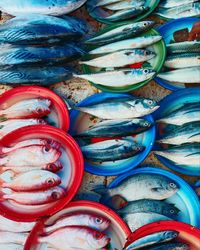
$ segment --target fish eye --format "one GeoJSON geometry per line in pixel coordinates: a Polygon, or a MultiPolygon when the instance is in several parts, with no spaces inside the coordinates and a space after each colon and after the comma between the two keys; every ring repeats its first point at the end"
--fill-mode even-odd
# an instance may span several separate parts
{"type": "Polygon", "coordinates": [[[170,213],[173,214],[174,212],[173,208],[172,210],[171,208],[170,213]]]}
{"type": "Polygon", "coordinates": [[[142,25],[147,26],[147,22],[143,22],[145,23],[142,25]]]}
{"type": "Polygon", "coordinates": [[[152,100],[148,100],[148,104],[151,105],[153,104],[153,101],[152,100]]]}
{"type": "Polygon", "coordinates": [[[144,69],[143,73],[144,72],[146,74],[150,71],[148,69],[144,69]]]}
{"type": "Polygon", "coordinates": [[[47,152],[51,151],[50,150],[50,147],[44,147],[44,151],[47,152]]]}
{"type": "Polygon", "coordinates": [[[41,108],[37,108],[37,112],[40,113],[42,112],[42,109],[41,108]]]}
{"type": "Polygon", "coordinates": [[[100,224],[104,221],[102,219],[98,218],[96,218],[95,221],[97,224],[100,224]]]}
{"type": "Polygon", "coordinates": [[[147,55],[150,55],[150,51],[145,51],[146,56],[147,55]]]}
{"type": "Polygon", "coordinates": [[[172,183],[169,184],[170,187],[175,189],[176,188],[176,184],[172,182],[172,183]]]}
{"type": "Polygon", "coordinates": [[[55,200],[59,199],[59,193],[57,192],[52,192],[51,197],[55,200]]]}
{"type": "Polygon", "coordinates": [[[146,122],[145,121],[144,126],[148,126],[149,124],[150,123],[146,122]]]}
{"type": "Polygon", "coordinates": [[[54,170],[55,166],[55,164],[49,164],[49,168],[50,170],[54,170]]]}
{"type": "Polygon", "coordinates": [[[47,182],[48,184],[53,185],[54,184],[54,180],[52,179],[48,179],[47,182]]]}

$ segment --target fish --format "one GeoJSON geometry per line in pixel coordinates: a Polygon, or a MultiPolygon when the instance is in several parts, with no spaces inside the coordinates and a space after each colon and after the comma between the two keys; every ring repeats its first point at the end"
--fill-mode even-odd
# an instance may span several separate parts
{"type": "Polygon", "coordinates": [[[108,140],[91,144],[87,145],[81,147],[81,150],[85,158],[86,159],[92,161],[98,162],[115,161],[129,158],[134,156],[144,151],[145,150],[145,146],[143,146],[135,142],[123,139],[124,140],[120,139],[121,140],[108,140]]]}
{"type": "Polygon", "coordinates": [[[39,243],[46,243],[51,247],[61,250],[67,249],[80,248],[86,250],[93,250],[102,248],[106,246],[110,242],[110,238],[109,238],[102,232],[97,231],[88,227],[82,226],[68,226],[59,229],[50,234],[46,236],[40,237],[38,239],[39,243]]]}
{"type": "Polygon", "coordinates": [[[99,231],[105,231],[110,225],[111,221],[108,219],[102,216],[97,215],[90,213],[84,212],[80,212],[82,213],[78,213],[64,214],[60,217],[52,224],[45,227],[44,232],[50,234],[48,233],[52,233],[54,231],[67,226],[86,226],[95,229],[99,231]]]}
{"type": "Polygon", "coordinates": [[[37,1],[33,0],[28,2],[25,0],[15,0],[14,4],[12,0],[4,0],[4,1],[0,3],[0,10],[14,16],[18,16],[22,14],[26,14],[28,15],[33,13],[34,14],[38,14],[49,15],[58,16],[70,13],[82,6],[86,1],[87,0],[67,0],[69,1],[63,0],[58,0],[60,1],[54,0],[48,0],[50,1],[42,0],[37,1]]]}
{"type": "Polygon", "coordinates": [[[156,43],[162,39],[162,37],[158,35],[154,35],[156,36],[143,36],[130,39],[123,40],[116,42],[111,43],[103,46],[98,47],[88,52],[90,54],[100,54],[109,53],[122,50],[129,49],[140,48],[144,48],[151,45],[156,43]]]}
{"type": "Polygon", "coordinates": [[[152,79],[155,76],[156,72],[155,70],[144,68],[146,69],[128,69],[103,72],[88,74],[84,74],[80,75],[74,74],[74,77],[80,78],[93,82],[97,83],[95,84],[111,87],[121,87],[133,85],[144,81],[152,79]]]}
{"type": "Polygon", "coordinates": [[[121,25],[118,27],[114,28],[111,30],[99,35],[95,35],[95,36],[85,41],[86,44],[91,44],[100,46],[101,45],[102,45],[119,41],[140,35],[142,33],[147,31],[152,28],[155,24],[155,22],[151,21],[139,21],[141,22],[132,23],[121,25]]]}
{"type": "Polygon", "coordinates": [[[0,249],[3,250],[23,250],[24,247],[22,245],[11,243],[7,243],[3,244],[0,244],[0,249]]]}
{"type": "Polygon", "coordinates": [[[106,120],[101,121],[93,126],[90,127],[86,130],[75,135],[77,137],[96,137],[94,138],[103,137],[112,137],[110,138],[117,136],[129,136],[137,134],[144,132],[153,126],[154,125],[150,122],[146,120],[142,119],[123,119],[119,120],[106,120]]]}
{"type": "Polygon", "coordinates": [[[137,63],[147,61],[155,57],[155,53],[151,51],[147,50],[135,49],[131,49],[133,50],[127,50],[119,51],[106,55],[102,56],[86,61],[81,61],[78,63],[96,67],[102,68],[117,67],[124,67],[124,66],[137,63]]]}
{"type": "Polygon", "coordinates": [[[144,247],[151,247],[151,245],[165,242],[170,241],[174,239],[178,236],[179,233],[175,231],[163,231],[156,233],[152,233],[148,235],[142,237],[136,240],[124,249],[125,250],[131,250],[140,249],[144,247]]]}
{"type": "Polygon", "coordinates": [[[162,143],[166,144],[179,145],[185,143],[191,143],[200,142],[200,134],[199,130],[200,126],[200,119],[199,121],[190,123],[187,123],[174,129],[173,129],[165,134],[158,140],[157,139],[157,143],[162,143]]]}
{"type": "Polygon", "coordinates": [[[40,119],[11,119],[1,122],[0,123],[0,138],[2,138],[6,135],[16,130],[17,129],[27,126],[43,124],[47,124],[44,120],[40,119]]]}
{"type": "Polygon", "coordinates": [[[27,237],[28,237],[28,233],[22,233],[10,232],[0,231],[0,246],[1,248],[1,244],[5,244],[12,243],[22,245],[24,245],[27,237]]]}
{"type": "Polygon", "coordinates": [[[132,213],[136,213],[143,212],[147,213],[149,212],[161,214],[165,216],[174,219],[172,218],[176,218],[180,210],[173,204],[169,203],[165,201],[162,201],[150,199],[141,199],[143,200],[132,201],[130,202],[125,206],[117,210],[117,212],[121,215],[132,213]]]}
{"type": "Polygon", "coordinates": [[[49,171],[41,170],[33,170],[23,173],[22,173],[16,176],[12,177],[10,181],[6,181],[1,178],[0,179],[0,184],[1,188],[8,188],[13,190],[17,192],[24,191],[30,191],[45,190],[52,187],[57,186],[61,184],[61,180],[59,176],[49,171]]]}
{"type": "Polygon", "coordinates": [[[96,5],[96,7],[104,6],[115,3],[120,2],[122,1],[120,0],[99,0],[96,5]]]}
{"type": "Polygon", "coordinates": [[[31,231],[35,224],[35,222],[19,222],[11,220],[8,219],[0,215],[0,227],[2,231],[12,232],[19,233],[27,232],[31,231]]]}
{"type": "Polygon", "coordinates": [[[33,84],[46,86],[67,80],[69,80],[72,76],[73,69],[69,67],[59,66],[50,66],[46,65],[48,66],[36,66],[32,67],[14,66],[4,68],[0,71],[0,75],[1,83],[5,85],[7,84],[13,86],[24,84],[24,85],[29,84],[27,85],[33,84]]]}
{"type": "Polygon", "coordinates": [[[115,99],[108,99],[98,103],[87,105],[89,106],[75,107],[73,108],[79,111],[83,112],[102,119],[106,119],[110,120],[115,119],[115,120],[122,119],[129,119],[136,118],[144,116],[153,112],[159,108],[159,106],[157,102],[153,100],[145,98],[140,98],[132,96],[128,96],[130,97],[122,97],[115,99]]]}
{"type": "Polygon", "coordinates": [[[63,39],[68,41],[77,40],[79,41],[87,32],[88,30],[86,23],[79,19],[73,17],[65,16],[65,18],[59,18],[55,17],[36,14],[26,14],[10,19],[0,26],[0,42],[7,44],[7,43],[17,45],[47,45],[56,44],[62,42],[63,39]]]}
{"type": "Polygon", "coordinates": [[[18,204],[30,206],[34,206],[47,204],[53,202],[55,202],[63,198],[65,198],[64,197],[66,193],[64,189],[58,186],[57,187],[49,188],[51,189],[41,191],[33,192],[19,192],[11,191],[11,189],[9,193],[0,192],[0,201],[2,202],[6,200],[9,201],[13,201],[17,203],[18,204]]]}
{"type": "Polygon", "coordinates": [[[200,151],[200,146],[199,142],[197,143],[186,143],[179,145],[173,146],[168,149],[163,149],[160,151],[154,151],[155,154],[169,160],[170,161],[175,165],[180,166],[186,166],[184,167],[190,166],[194,166],[198,169],[200,170],[200,163],[199,159],[200,151]]]}
{"type": "Polygon", "coordinates": [[[166,8],[171,8],[184,5],[187,4],[195,2],[198,2],[198,0],[185,0],[181,1],[171,0],[164,0],[159,3],[159,7],[166,8]]]}
{"type": "Polygon", "coordinates": [[[169,56],[168,55],[164,64],[165,67],[170,68],[176,69],[180,68],[184,68],[200,66],[200,55],[197,53],[190,53],[186,54],[178,54],[169,56]]]}
{"type": "Polygon", "coordinates": [[[171,54],[178,53],[199,53],[200,51],[200,41],[184,41],[186,42],[181,42],[168,44],[166,45],[167,49],[167,52],[171,54]]]}
{"type": "Polygon", "coordinates": [[[181,69],[177,69],[166,72],[160,73],[156,76],[158,77],[165,80],[172,82],[185,83],[200,83],[200,66],[196,67],[190,67],[181,69]]]}
{"type": "Polygon", "coordinates": [[[177,125],[183,125],[186,123],[192,122],[199,121],[200,113],[200,107],[199,103],[186,103],[177,109],[172,112],[171,112],[164,116],[159,118],[156,122],[168,124],[177,125]]]}
{"type": "Polygon", "coordinates": [[[34,46],[18,45],[20,46],[8,45],[0,45],[0,67],[10,66],[17,65],[15,66],[24,65],[39,65],[37,64],[44,65],[46,62],[50,65],[54,65],[62,63],[70,62],[81,57],[84,53],[85,52],[74,43],[66,43],[68,44],[49,46],[39,46],[41,47],[34,46]]]}
{"type": "Polygon", "coordinates": [[[127,224],[132,232],[133,232],[143,226],[147,224],[149,224],[158,221],[164,221],[171,220],[171,219],[163,215],[155,213],[151,213],[137,212],[139,213],[130,214],[126,214],[122,217],[123,219],[127,224]]]}
{"type": "Polygon", "coordinates": [[[9,154],[1,158],[0,159],[0,165],[7,166],[5,167],[9,167],[16,166],[14,167],[29,166],[40,166],[42,165],[56,162],[60,157],[62,152],[58,150],[50,147],[37,145],[31,145],[33,146],[28,146],[11,151],[9,154]]]}
{"type": "Polygon", "coordinates": [[[101,200],[103,201],[110,200],[110,198],[115,198],[113,197],[118,196],[125,198],[124,199],[129,202],[144,199],[164,200],[168,198],[175,194],[179,189],[179,185],[174,181],[167,177],[156,174],[142,173],[138,173],[140,174],[135,174],[128,177],[121,181],[121,183],[117,186],[112,188],[100,187],[94,189],[93,191],[101,195],[101,200]]]}
{"type": "Polygon", "coordinates": [[[155,246],[157,245],[148,248],[148,250],[188,250],[190,249],[188,245],[186,243],[174,242],[175,243],[171,242],[173,243],[166,243],[162,244],[155,246]]]}
{"type": "Polygon", "coordinates": [[[47,115],[50,114],[51,110],[50,108],[52,103],[51,102],[49,99],[35,98],[33,99],[27,99],[20,101],[17,102],[9,106],[9,104],[3,104],[3,109],[0,109],[0,120],[11,119],[22,119],[35,118],[39,118],[47,115]]]}
{"type": "Polygon", "coordinates": [[[162,17],[169,19],[175,19],[183,17],[196,17],[200,15],[200,3],[198,2],[191,2],[191,3],[180,5],[182,6],[176,6],[172,8],[166,8],[168,9],[162,8],[158,8],[158,10],[154,13],[162,17]]]}
{"type": "Polygon", "coordinates": [[[116,2],[118,3],[109,4],[104,7],[105,8],[109,10],[114,10],[112,11],[121,10],[133,8],[140,7],[145,5],[145,0],[138,0],[137,2],[134,0],[123,0],[125,1],[116,2]]]}
{"type": "Polygon", "coordinates": [[[104,17],[105,20],[114,22],[117,21],[125,20],[139,15],[146,11],[148,11],[149,7],[143,6],[139,6],[141,7],[136,7],[128,9],[123,10],[119,10],[113,14],[112,14],[108,16],[104,17]]]}

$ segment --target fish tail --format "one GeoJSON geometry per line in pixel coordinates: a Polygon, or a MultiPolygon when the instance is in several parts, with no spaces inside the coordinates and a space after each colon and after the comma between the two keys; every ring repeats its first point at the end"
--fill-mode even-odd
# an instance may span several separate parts
{"type": "Polygon", "coordinates": [[[57,93],[63,100],[65,103],[69,111],[70,110],[75,109],[75,105],[77,105],[70,99],[69,99],[65,96],[63,94],[57,93]]]}
{"type": "Polygon", "coordinates": [[[108,201],[111,197],[109,193],[109,191],[106,187],[102,186],[101,186],[99,187],[98,187],[92,190],[94,192],[100,195],[101,196],[100,201],[102,201],[104,203],[108,201]]]}

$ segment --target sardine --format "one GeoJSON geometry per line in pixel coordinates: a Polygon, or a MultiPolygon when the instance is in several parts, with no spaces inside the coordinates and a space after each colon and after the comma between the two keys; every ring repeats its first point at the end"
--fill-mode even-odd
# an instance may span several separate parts
{"type": "Polygon", "coordinates": [[[175,242],[173,243],[166,243],[155,246],[149,247],[148,250],[188,250],[191,248],[188,245],[184,243],[175,242]]]}
{"type": "Polygon", "coordinates": [[[172,54],[177,53],[196,53],[194,52],[199,53],[200,51],[200,41],[185,41],[187,42],[182,42],[167,44],[167,49],[168,53],[172,54]]]}
{"type": "Polygon", "coordinates": [[[163,0],[159,3],[159,7],[166,8],[171,8],[179,6],[186,4],[193,3],[193,2],[197,2],[199,0],[184,0],[180,1],[174,0],[163,0]]]}
{"type": "Polygon", "coordinates": [[[92,38],[91,38],[84,43],[88,44],[92,44],[100,46],[101,45],[119,41],[129,38],[134,37],[150,29],[154,26],[155,23],[152,21],[140,21],[140,22],[125,24],[106,32],[100,35],[95,36],[92,38]]]}
{"type": "Polygon", "coordinates": [[[144,116],[153,112],[159,108],[158,103],[150,99],[140,98],[132,96],[130,97],[126,97],[114,99],[109,99],[99,103],[87,106],[79,107],[75,107],[76,110],[98,117],[102,119],[128,119],[140,117],[144,116]]]}
{"type": "Polygon", "coordinates": [[[76,77],[88,80],[100,85],[112,87],[122,87],[139,83],[148,80],[152,79],[155,75],[156,73],[157,72],[151,69],[125,69],[123,70],[119,70],[103,72],[96,73],[90,74],[84,74],[80,75],[74,74],[74,77],[76,77]]]}
{"type": "Polygon", "coordinates": [[[145,150],[145,146],[143,146],[132,141],[127,140],[123,139],[125,140],[108,140],[91,144],[84,146],[81,147],[81,150],[85,158],[91,161],[99,162],[114,161],[125,159],[132,157],[144,151],[145,150]]]}
{"type": "Polygon", "coordinates": [[[3,104],[3,109],[0,110],[0,120],[3,119],[12,119],[31,118],[37,118],[42,117],[47,115],[51,112],[50,108],[51,104],[51,101],[47,99],[44,99],[37,98],[33,99],[28,99],[17,102],[10,106],[9,107],[7,103],[3,104]]]}
{"type": "Polygon", "coordinates": [[[124,66],[136,63],[147,61],[155,57],[155,53],[147,50],[135,49],[131,50],[125,50],[117,52],[95,58],[88,61],[82,61],[78,63],[88,65],[95,67],[103,68],[114,67],[124,67],[124,66]]]}
{"type": "Polygon", "coordinates": [[[158,77],[165,80],[172,82],[185,83],[200,83],[200,65],[199,67],[195,67],[180,69],[173,70],[166,72],[160,73],[156,76],[158,77]]]}
{"type": "Polygon", "coordinates": [[[165,67],[177,69],[180,68],[184,68],[200,66],[200,55],[197,53],[189,53],[187,54],[182,54],[172,55],[167,57],[165,62],[164,65],[165,67]]]}
{"type": "Polygon", "coordinates": [[[181,126],[178,126],[170,131],[167,132],[167,134],[165,134],[156,142],[160,143],[176,145],[179,145],[185,143],[189,143],[200,142],[200,130],[199,132],[200,126],[200,119],[199,121],[190,123],[187,123],[181,126]]]}
{"type": "Polygon", "coordinates": [[[2,179],[0,179],[0,184],[1,188],[7,188],[11,189],[15,191],[28,191],[45,190],[52,187],[57,186],[61,184],[61,180],[59,176],[49,171],[41,170],[33,170],[28,172],[20,174],[11,178],[11,180],[7,182],[2,179]]]}
{"type": "Polygon", "coordinates": [[[14,167],[29,166],[40,166],[46,164],[53,163],[57,161],[61,155],[61,151],[46,146],[32,145],[33,146],[28,146],[11,151],[9,154],[1,158],[0,159],[0,165],[7,166],[5,167],[9,167],[16,166],[14,167]]]}
{"type": "Polygon", "coordinates": [[[150,122],[146,120],[142,119],[124,119],[122,120],[110,120],[102,121],[95,125],[90,127],[86,130],[76,135],[76,136],[81,137],[97,137],[95,138],[101,137],[105,137],[126,136],[130,136],[132,135],[141,133],[145,131],[150,128],[153,124],[150,122]]]}
{"type": "Polygon", "coordinates": [[[122,10],[127,9],[140,7],[145,5],[145,0],[137,0],[139,1],[131,0],[123,0],[125,1],[121,1],[116,3],[106,5],[104,8],[106,8],[106,9],[115,11],[116,10],[122,10]]]}
{"type": "Polygon", "coordinates": [[[195,166],[200,172],[200,163],[199,159],[200,151],[200,144],[198,143],[187,143],[183,144],[171,147],[168,149],[163,149],[160,151],[154,151],[155,154],[161,156],[170,161],[174,163],[172,164],[183,166],[195,166]]]}
{"type": "Polygon", "coordinates": [[[57,201],[65,196],[66,193],[64,189],[58,186],[44,191],[30,192],[19,192],[11,191],[8,193],[6,193],[0,192],[0,201],[6,201],[4,200],[13,201],[19,204],[24,205],[31,206],[42,205],[53,202],[57,201]]]}
{"type": "Polygon", "coordinates": [[[130,39],[123,40],[118,42],[111,43],[107,45],[102,46],[90,51],[89,50],[89,54],[97,54],[108,53],[122,50],[129,49],[140,48],[144,48],[160,41],[162,38],[162,37],[158,35],[156,36],[143,36],[130,39]]]}
{"type": "Polygon", "coordinates": [[[104,233],[100,232],[97,231],[88,227],[80,226],[68,226],[57,230],[49,235],[38,238],[39,243],[46,243],[51,247],[61,250],[77,248],[79,249],[80,248],[84,250],[90,250],[99,249],[104,247],[110,242],[110,238],[107,237],[104,233]]]}
{"type": "Polygon", "coordinates": [[[58,0],[60,1],[54,0],[47,0],[49,1],[43,0],[36,0],[38,1],[32,0],[27,2],[26,0],[15,0],[15,3],[11,0],[4,0],[4,1],[0,3],[0,10],[14,16],[17,16],[22,14],[26,14],[28,15],[33,13],[47,15],[52,15],[57,16],[67,14],[72,12],[82,6],[86,1],[87,0],[67,0],[69,1],[63,0],[58,0]]]}
{"type": "Polygon", "coordinates": [[[84,213],[71,213],[65,214],[60,217],[52,224],[45,227],[45,233],[51,233],[54,231],[67,226],[85,226],[101,231],[105,231],[109,226],[111,222],[110,220],[102,216],[100,216],[90,213],[82,212],[84,213]]]}
{"type": "Polygon", "coordinates": [[[1,244],[12,243],[22,245],[24,245],[27,237],[28,237],[28,233],[20,233],[12,232],[0,231],[0,250],[1,248],[1,244]]]}
{"type": "Polygon", "coordinates": [[[129,202],[126,206],[116,211],[121,215],[123,215],[129,213],[137,213],[142,212],[149,213],[149,212],[161,214],[168,217],[173,219],[176,218],[180,210],[173,204],[170,204],[164,201],[155,200],[149,199],[145,199],[141,200],[133,201],[129,202]]]}
{"type": "Polygon", "coordinates": [[[115,3],[120,2],[122,1],[120,0],[99,0],[97,4],[96,3],[96,7],[104,6],[115,3]]]}
{"type": "Polygon", "coordinates": [[[160,243],[169,241],[176,238],[178,236],[178,232],[174,231],[161,231],[161,232],[149,234],[150,235],[144,236],[142,237],[137,240],[136,240],[123,250],[131,250],[140,249],[144,247],[150,247],[151,245],[160,243]]]}

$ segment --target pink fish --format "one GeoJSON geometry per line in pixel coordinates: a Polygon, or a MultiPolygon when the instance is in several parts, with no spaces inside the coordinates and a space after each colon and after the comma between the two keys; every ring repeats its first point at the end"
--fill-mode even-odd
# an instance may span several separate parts
{"type": "Polygon", "coordinates": [[[51,110],[50,111],[51,101],[47,99],[34,98],[36,99],[28,99],[20,101],[8,107],[5,103],[3,109],[0,110],[0,118],[1,120],[8,119],[30,118],[37,118],[45,116],[49,114],[50,114],[51,110]]]}
{"type": "Polygon", "coordinates": [[[48,146],[32,145],[33,146],[28,146],[16,149],[12,151],[8,154],[0,159],[0,165],[2,165],[6,167],[10,167],[15,166],[15,167],[28,166],[39,166],[47,164],[56,162],[59,158],[61,155],[61,151],[55,149],[48,146]]]}
{"type": "Polygon", "coordinates": [[[38,239],[40,243],[46,243],[51,247],[61,250],[70,250],[75,248],[80,249],[78,248],[85,250],[95,250],[100,249],[104,247],[110,242],[110,238],[109,238],[103,233],[85,226],[68,226],[59,229],[50,234],[46,236],[41,237],[38,239]]]}
{"type": "Polygon", "coordinates": [[[92,213],[82,212],[83,213],[79,212],[80,213],[76,213],[66,214],[62,215],[55,223],[46,227],[45,232],[48,233],[56,230],[62,227],[74,225],[81,226],[87,226],[97,230],[102,231],[106,230],[109,226],[111,222],[110,221],[110,220],[102,216],[93,214],[92,213]]]}
{"type": "Polygon", "coordinates": [[[57,186],[61,183],[61,180],[59,176],[51,172],[43,170],[33,170],[28,172],[20,174],[11,178],[10,182],[7,182],[2,179],[0,179],[0,187],[3,188],[9,188],[15,191],[28,191],[45,190],[52,187],[57,186]]]}
{"type": "Polygon", "coordinates": [[[65,196],[65,192],[66,193],[64,189],[60,187],[54,187],[52,188],[44,191],[30,192],[19,192],[11,191],[11,189],[9,194],[7,193],[0,192],[0,201],[11,200],[19,204],[25,205],[29,205],[33,206],[38,205],[42,205],[57,201],[65,196]]]}

